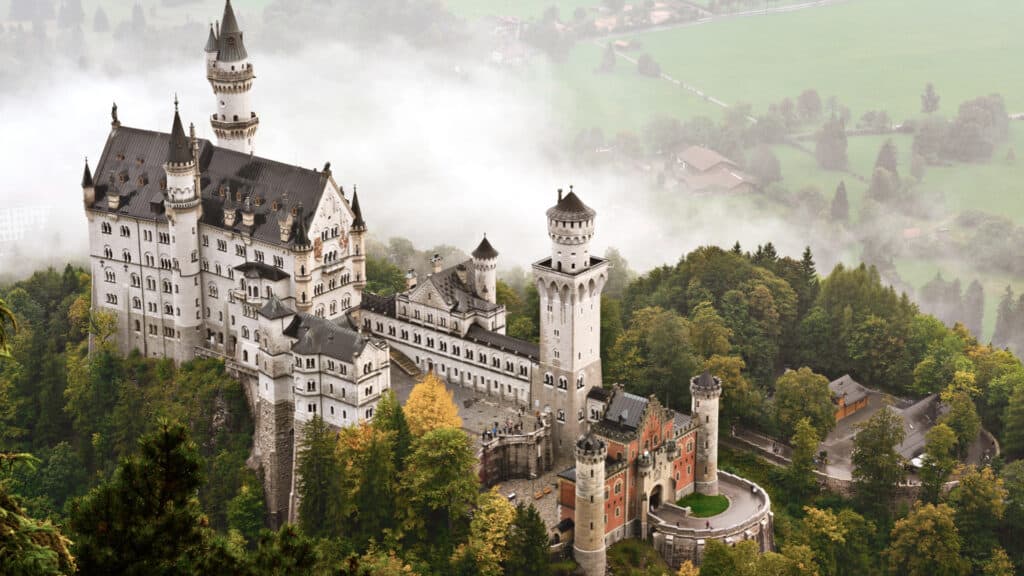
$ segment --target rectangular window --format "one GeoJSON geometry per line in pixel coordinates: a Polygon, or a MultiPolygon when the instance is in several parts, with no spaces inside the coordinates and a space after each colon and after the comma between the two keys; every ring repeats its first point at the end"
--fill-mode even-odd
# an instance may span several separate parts
{"type": "Polygon", "coordinates": [[[245,257],[246,253],[246,248],[245,246],[240,244],[236,244],[235,247],[236,255],[238,256],[245,257]]]}

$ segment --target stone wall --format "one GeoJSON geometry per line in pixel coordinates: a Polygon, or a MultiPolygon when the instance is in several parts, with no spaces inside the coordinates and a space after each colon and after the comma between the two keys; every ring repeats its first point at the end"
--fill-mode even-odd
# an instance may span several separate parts
{"type": "MultiPolygon", "coordinates": [[[[719,471],[719,478],[732,484],[741,486],[755,494],[759,502],[757,509],[752,511],[744,520],[730,526],[709,529],[680,527],[674,524],[663,521],[655,516],[651,515],[652,537],[653,546],[673,569],[677,569],[684,561],[689,560],[698,565],[702,562],[706,541],[712,538],[730,544],[746,540],[756,541],[761,552],[774,550],[773,521],[770,499],[766,492],[754,483],[729,473],[719,471]]],[[[667,503],[662,506],[674,506],[667,503]]]]}
{"type": "Polygon", "coordinates": [[[270,526],[275,529],[289,520],[289,503],[292,486],[292,465],[295,438],[293,425],[294,405],[288,402],[272,403],[259,398],[257,393],[258,379],[247,376],[240,377],[253,418],[255,427],[252,453],[247,464],[262,476],[270,526]]]}
{"type": "Polygon", "coordinates": [[[551,424],[545,420],[538,429],[522,434],[508,435],[500,434],[494,439],[484,442],[477,454],[479,476],[481,484],[488,487],[509,479],[522,478],[533,478],[551,470],[553,466],[553,449],[551,439],[551,424]]]}

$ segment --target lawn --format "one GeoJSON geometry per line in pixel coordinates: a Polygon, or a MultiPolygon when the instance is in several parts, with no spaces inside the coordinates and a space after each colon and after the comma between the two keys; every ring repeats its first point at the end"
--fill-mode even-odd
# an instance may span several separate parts
{"type": "MultiPolygon", "coordinates": [[[[642,44],[641,52],[649,52],[667,73],[729,103],[752,103],[755,112],[763,112],[770,103],[798,95],[805,88],[815,88],[823,98],[834,95],[852,111],[855,120],[871,109],[885,109],[896,122],[919,113],[921,89],[932,81],[941,97],[940,112],[951,117],[961,101],[992,92],[1002,93],[1011,112],[1024,112],[1024,75],[1016,73],[1019,54],[1024,53],[1024,37],[1013,23],[1024,21],[1024,2],[1013,0],[979,0],[973,3],[956,0],[851,0],[845,3],[787,13],[727,19],[702,25],[636,34],[629,38],[642,44]]],[[[621,60],[614,75],[594,75],[602,50],[589,42],[580,42],[558,69],[573,101],[568,107],[581,127],[600,126],[607,130],[641,126],[658,115],[690,116],[700,114],[718,118],[722,110],[663,81],[664,89],[649,86],[660,81],[639,76],[634,67],[621,60]]],[[[448,0],[469,5],[474,0],[448,0]]],[[[490,0],[484,6],[503,3],[490,0]]],[[[516,4],[533,5],[533,0],[516,4]]]]}
{"type": "Polygon", "coordinates": [[[689,507],[693,516],[701,518],[710,517],[717,515],[725,511],[729,506],[729,501],[725,496],[719,495],[711,496],[698,493],[692,493],[677,501],[677,505],[681,507],[689,507]]]}
{"type": "Polygon", "coordinates": [[[576,8],[592,8],[600,5],[600,0],[442,0],[445,6],[452,12],[457,15],[469,18],[474,18],[484,16],[511,16],[528,19],[539,18],[547,8],[554,6],[558,9],[560,18],[564,20],[571,20],[576,8]]]}

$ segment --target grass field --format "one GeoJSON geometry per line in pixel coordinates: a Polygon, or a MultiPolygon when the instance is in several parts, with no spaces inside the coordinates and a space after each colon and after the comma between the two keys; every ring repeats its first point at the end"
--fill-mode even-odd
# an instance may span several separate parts
{"type": "Polygon", "coordinates": [[[724,496],[718,495],[714,496],[710,496],[698,493],[692,493],[677,501],[677,505],[683,507],[689,507],[693,516],[701,518],[714,516],[723,512],[729,507],[729,500],[724,496]]]}
{"type": "Polygon", "coordinates": [[[564,20],[570,20],[575,10],[580,7],[587,8],[595,7],[600,4],[600,0],[443,0],[444,5],[452,12],[463,17],[472,18],[483,16],[513,16],[521,18],[539,18],[548,7],[555,6],[559,11],[560,17],[564,20]]]}
{"type": "MultiPolygon", "coordinates": [[[[823,98],[834,95],[858,117],[869,109],[884,109],[897,121],[919,113],[919,96],[926,82],[934,82],[941,97],[940,112],[952,116],[961,101],[992,92],[1002,93],[1011,112],[1024,111],[1024,75],[1015,72],[1024,49],[1024,37],[1013,23],[1024,21],[1024,2],[1013,0],[979,0],[971,3],[958,0],[851,0],[846,3],[779,14],[728,19],[703,25],[637,34],[633,37],[661,66],[664,71],[728,103],[749,102],[757,112],[786,97],[794,97],[805,88],[815,88],[823,98]]],[[[721,112],[692,96],[696,103],[645,86],[652,81],[637,74],[635,68],[621,61],[619,67],[632,73],[602,83],[590,77],[600,58],[600,48],[580,42],[562,68],[576,99],[577,116],[581,125],[599,125],[615,116],[608,111],[618,110],[627,117],[619,125],[638,127],[657,115],[709,114],[716,119],[721,112]]],[[[672,92],[683,92],[666,84],[672,92]]]]}

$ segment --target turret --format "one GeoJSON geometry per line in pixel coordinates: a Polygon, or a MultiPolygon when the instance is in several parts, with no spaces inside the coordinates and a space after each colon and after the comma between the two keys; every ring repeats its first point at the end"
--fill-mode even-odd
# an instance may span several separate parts
{"type": "Polygon", "coordinates": [[[211,116],[211,124],[218,139],[218,145],[234,150],[251,154],[254,150],[254,138],[260,121],[252,108],[250,92],[255,75],[244,45],[243,33],[239,28],[230,0],[226,0],[224,12],[219,31],[211,30],[208,36],[206,50],[207,76],[216,98],[215,112],[211,116]]]}
{"type": "Polygon", "coordinates": [[[86,157],[81,185],[83,190],[83,202],[86,209],[91,208],[95,201],[95,188],[92,174],[91,173],[87,158],[86,157]]]}
{"type": "Polygon", "coordinates": [[[576,561],[588,576],[604,576],[606,572],[605,519],[605,462],[607,455],[607,448],[603,440],[589,432],[577,440],[575,447],[576,476],[575,481],[575,517],[574,556],[576,561]]]}
{"type": "Polygon", "coordinates": [[[301,201],[294,210],[294,234],[293,247],[295,267],[294,271],[296,284],[296,305],[300,311],[308,313],[312,306],[312,293],[311,289],[312,271],[314,263],[313,258],[313,245],[309,238],[304,208],[301,201]]]}
{"type": "Polygon", "coordinates": [[[175,111],[164,170],[166,174],[165,204],[171,233],[175,240],[173,244],[174,268],[172,272],[175,289],[173,295],[175,336],[178,340],[176,361],[180,363],[192,359],[196,348],[203,342],[202,325],[202,291],[199,280],[200,274],[198,228],[202,213],[199,191],[199,173],[196,160],[197,142],[193,132],[191,139],[186,137],[179,114],[177,98],[175,98],[175,111]]]}
{"type": "Polygon", "coordinates": [[[720,379],[711,375],[707,370],[691,379],[690,387],[692,400],[691,414],[698,423],[695,480],[695,491],[702,494],[711,495],[718,495],[718,477],[717,470],[719,401],[722,391],[720,379]]]}
{"type": "Polygon", "coordinates": [[[356,290],[362,290],[366,284],[365,255],[365,238],[367,230],[367,226],[362,214],[359,202],[357,187],[353,186],[353,194],[351,203],[351,207],[353,214],[353,220],[350,229],[350,240],[351,244],[350,251],[353,256],[352,263],[352,267],[356,290]]]}
{"type": "Polygon", "coordinates": [[[489,242],[485,234],[479,245],[472,253],[476,290],[481,297],[492,303],[496,303],[496,273],[498,253],[489,242]]]}
{"type": "Polygon", "coordinates": [[[573,274],[587,269],[591,264],[589,244],[594,234],[596,212],[581,201],[570,187],[570,194],[563,196],[562,189],[558,190],[558,203],[547,211],[549,237],[552,243],[552,257],[551,266],[555,270],[573,274]]]}

